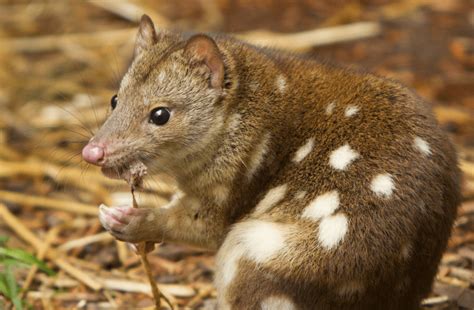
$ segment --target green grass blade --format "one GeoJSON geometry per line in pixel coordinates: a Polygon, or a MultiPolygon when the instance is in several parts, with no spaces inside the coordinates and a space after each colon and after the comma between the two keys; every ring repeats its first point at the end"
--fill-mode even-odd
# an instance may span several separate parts
{"type": "Polygon", "coordinates": [[[37,265],[39,269],[48,274],[49,275],[54,275],[54,271],[47,267],[45,263],[37,258],[33,255],[23,250],[14,248],[8,248],[0,247],[0,255],[1,255],[13,258],[18,260],[21,262],[31,265],[37,265]]]}

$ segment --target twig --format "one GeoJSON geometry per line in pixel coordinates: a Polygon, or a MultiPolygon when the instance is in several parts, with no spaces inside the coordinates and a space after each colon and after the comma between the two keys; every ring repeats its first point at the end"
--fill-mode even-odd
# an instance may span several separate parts
{"type": "Polygon", "coordinates": [[[67,242],[62,244],[61,246],[57,247],[57,250],[62,251],[68,251],[75,248],[83,247],[90,244],[98,242],[102,242],[114,240],[114,238],[107,232],[104,232],[93,235],[89,235],[85,237],[73,240],[71,240],[67,242]]]}
{"type": "Polygon", "coordinates": [[[86,215],[98,215],[98,208],[92,205],[65,200],[61,200],[37,196],[32,196],[8,191],[0,190],[0,200],[7,201],[15,203],[28,205],[33,206],[39,206],[51,209],[59,210],[63,211],[86,215]]]}
{"type": "MultiPolygon", "coordinates": [[[[171,303],[160,291],[153,276],[150,265],[147,258],[146,247],[147,249],[146,242],[143,242],[137,245],[137,253],[139,254],[141,262],[144,268],[148,278],[153,296],[155,301],[155,306],[157,310],[159,310],[161,306],[161,298],[162,296],[172,309],[174,308],[171,303]]],[[[131,192],[133,200],[133,207],[138,209],[138,205],[135,196],[133,185],[131,192]]]]}
{"type": "Polygon", "coordinates": [[[125,0],[116,1],[90,0],[89,3],[112,13],[132,22],[139,22],[142,15],[146,13],[152,18],[154,22],[157,27],[168,27],[171,23],[168,19],[161,15],[157,13],[153,10],[146,7],[142,4],[138,4],[130,2],[125,0]]]}
{"type": "Polygon", "coordinates": [[[461,169],[464,173],[466,177],[473,178],[474,180],[474,163],[466,161],[467,160],[461,160],[460,163],[460,167],[461,169]]]}
{"type": "Polygon", "coordinates": [[[104,177],[97,173],[92,171],[85,172],[77,167],[61,167],[35,159],[36,160],[20,161],[4,161],[0,160],[0,177],[13,177],[19,175],[31,177],[40,177],[47,176],[53,179],[58,183],[66,184],[70,184],[74,186],[94,193],[98,197],[104,197],[106,202],[110,199],[108,193],[102,184],[104,177]]]}
{"type": "MultiPolygon", "coordinates": [[[[134,281],[126,279],[120,279],[100,278],[99,276],[98,280],[103,284],[105,289],[125,292],[150,294],[151,290],[149,283],[146,283],[138,281],[134,281]]],[[[195,296],[195,292],[192,288],[188,286],[171,284],[166,284],[160,283],[161,294],[166,295],[168,299],[171,299],[171,296],[173,296],[185,298],[189,298],[195,296]]]]}
{"type": "Polygon", "coordinates": [[[132,40],[136,32],[136,28],[127,28],[125,29],[104,31],[89,33],[82,33],[59,35],[51,35],[32,37],[9,39],[0,39],[0,51],[35,52],[44,52],[48,51],[61,50],[64,45],[73,44],[79,44],[84,47],[94,47],[108,45],[113,45],[122,44],[128,42],[132,43],[132,40]]]}
{"type": "Polygon", "coordinates": [[[367,38],[376,36],[381,33],[381,27],[378,23],[372,22],[360,22],[356,23],[332,27],[320,28],[296,33],[286,34],[277,33],[265,31],[255,31],[235,35],[239,38],[253,44],[264,46],[269,46],[277,48],[295,51],[300,51],[308,49],[312,47],[332,44],[349,41],[367,38]]]}
{"type": "Polygon", "coordinates": [[[203,299],[211,295],[214,290],[215,290],[213,286],[206,286],[206,287],[200,290],[199,290],[198,294],[191,299],[187,304],[186,306],[193,309],[194,308],[201,303],[203,299]]]}

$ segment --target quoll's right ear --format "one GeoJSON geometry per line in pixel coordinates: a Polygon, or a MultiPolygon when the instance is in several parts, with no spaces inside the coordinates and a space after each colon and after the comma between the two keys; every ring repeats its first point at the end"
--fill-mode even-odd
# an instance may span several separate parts
{"type": "Polygon", "coordinates": [[[139,23],[139,28],[135,44],[134,55],[136,57],[141,54],[144,50],[148,49],[152,46],[157,43],[158,39],[153,22],[149,16],[145,14],[141,18],[140,25],[139,23]]]}
{"type": "Polygon", "coordinates": [[[198,63],[206,67],[210,75],[210,79],[209,83],[211,88],[220,89],[223,87],[224,75],[224,63],[222,55],[217,45],[213,39],[206,35],[202,34],[192,36],[186,43],[184,50],[190,57],[198,63]]]}

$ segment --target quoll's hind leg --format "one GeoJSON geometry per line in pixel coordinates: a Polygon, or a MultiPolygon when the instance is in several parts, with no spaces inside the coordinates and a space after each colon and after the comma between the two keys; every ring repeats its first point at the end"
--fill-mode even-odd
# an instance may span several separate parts
{"type": "Polygon", "coordinates": [[[285,239],[283,235],[287,232],[283,226],[275,223],[256,220],[249,220],[237,224],[227,236],[218,253],[215,282],[218,293],[218,309],[263,309],[297,309],[288,292],[285,282],[280,279],[272,272],[265,269],[274,256],[284,248],[285,239]]]}
{"type": "MultiPolygon", "coordinates": [[[[381,244],[377,243],[361,234],[355,233],[349,226],[349,233],[344,240],[330,247],[322,247],[316,223],[284,223],[274,222],[269,218],[264,219],[249,219],[234,225],[218,252],[215,283],[218,291],[219,309],[349,309],[353,310],[364,309],[416,309],[417,298],[413,297],[414,283],[410,281],[396,289],[401,279],[399,274],[407,262],[386,249],[396,248],[396,240],[383,239],[384,252],[381,244]]],[[[354,216],[351,221],[357,228],[358,219],[354,216]]],[[[330,231],[335,232],[333,224],[330,231]]],[[[374,235],[371,230],[368,235],[374,235]]]]}
{"type": "MultiPolygon", "coordinates": [[[[218,292],[218,309],[251,309],[274,310],[286,310],[301,309],[296,303],[288,288],[283,280],[276,277],[261,269],[254,263],[249,261],[241,260],[237,265],[235,276],[228,285],[218,284],[217,288],[218,292]]],[[[229,270],[219,270],[217,276],[221,276],[226,277],[226,275],[219,275],[219,273],[225,273],[229,270]]]]}

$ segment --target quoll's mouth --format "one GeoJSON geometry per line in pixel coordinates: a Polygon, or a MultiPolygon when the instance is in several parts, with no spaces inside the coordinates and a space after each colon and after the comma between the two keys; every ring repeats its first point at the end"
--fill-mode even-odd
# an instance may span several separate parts
{"type": "Polygon", "coordinates": [[[107,167],[103,166],[101,169],[102,173],[106,176],[113,179],[123,179],[133,187],[139,187],[141,184],[144,177],[147,173],[147,168],[140,160],[135,160],[123,166],[117,167],[107,167]]]}
{"type": "Polygon", "coordinates": [[[123,179],[123,176],[122,178],[124,168],[110,167],[103,167],[105,166],[101,167],[101,172],[107,177],[114,179],[123,179]]]}

